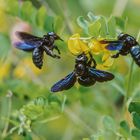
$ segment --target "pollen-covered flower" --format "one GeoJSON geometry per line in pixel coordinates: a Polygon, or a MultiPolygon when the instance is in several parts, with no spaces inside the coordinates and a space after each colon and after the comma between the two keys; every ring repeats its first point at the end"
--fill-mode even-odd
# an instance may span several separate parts
{"type": "Polygon", "coordinates": [[[87,44],[80,39],[80,35],[78,33],[73,35],[68,39],[68,47],[71,53],[75,55],[78,55],[84,52],[84,53],[88,53],[90,50],[88,46],[88,44],[87,44]]]}

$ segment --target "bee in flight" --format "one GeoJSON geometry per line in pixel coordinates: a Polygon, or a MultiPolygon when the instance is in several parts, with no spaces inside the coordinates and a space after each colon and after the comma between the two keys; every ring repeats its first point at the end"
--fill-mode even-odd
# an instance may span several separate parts
{"type": "Polygon", "coordinates": [[[96,63],[91,54],[90,53],[90,58],[88,61],[88,57],[84,54],[79,54],[75,60],[75,67],[73,71],[64,78],[53,85],[51,89],[52,92],[57,92],[70,89],[72,87],[73,87],[77,80],[79,84],[87,87],[95,84],[96,81],[100,82],[109,81],[113,79],[114,77],[114,75],[110,73],[105,71],[99,70],[96,69],[96,63]]]}
{"type": "Polygon", "coordinates": [[[118,37],[118,39],[114,41],[105,40],[101,40],[100,43],[102,44],[106,44],[106,49],[113,51],[119,50],[118,51],[114,56],[113,54],[112,58],[117,58],[120,56],[118,55],[123,55],[123,56],[128,54],[130,53],[135,62],[139,67],[140,65],[140,46],[139,44],[134,37],[130,36],[131,35],[121,33],[118,37]]]}
{"type": "Polygon", "coordinates": [[[33,62],[37,68],[38,67],[40,69],[42,68],[43,62],[43,58],[44,50],[46,54],[54,58],[55,58],[59,59],[60,57],[60,56],[53,53],[53,49],[55,49],[59,52],[57,53],[60,54],[60,51],[56,45],[54,45],[55,40],[62,40],[56,33],[52,32],[48,32],[47,35],[45,35],[42,37],[33,36],[33,35],[23,32],[16,32],[16,35],[22,40],[13,44],[15,45],[13,46],[16,46],[16,48],[20,49],[27,52],[32,52],[32,58],[33,62]]]}

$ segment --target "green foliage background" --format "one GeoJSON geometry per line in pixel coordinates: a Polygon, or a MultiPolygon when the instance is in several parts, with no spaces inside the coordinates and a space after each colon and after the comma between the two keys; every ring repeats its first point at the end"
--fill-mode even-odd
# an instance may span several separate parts
{"type": "MultiPolygon", "coordinates": [[[[91,140],[124,140],[139,140],[140,134],[140,86],[139,67],[134,64],[130,55],[117,59],[109,71],[114,72],[115,78],[113,81],[101,84],[99,83],[91,87],[87,88],[80,86],[78,84],[69,90],[55,94],[50,93],[50,88],[55,82],[63,77],[73,70],[75,56],[70,53],[67,48],[67,39],[73,34],[78,32],[79,33],[86,36],[83,30],[87,27],[82,20],[89,20],[90,15],[87,13],[92,12],[95,19],[100,15],[107,19],[113,16],[118,16],[121,18],[116,18],[116,22],[121,27],[123,31],[136,37],[137,39],[140,26],[140,0],[28,0],[24,1],[10,0],[0,0],[0,10],[5,14],[0,18],[0,23],[6,22],[0,28],[8,27],[4,30],[0,30],[0,79],[0,139],[9,140],[91,140]],[[31,68],[28,67],[23,77],[19,77],[14,74],[16,68],[21,64],[23,59],[31,59],[31,55],[15,49],[11,44],[10,35],[10,31],[15,23],[17,17],[30,24],[35,35],[41,36],[47,32],[52,31],[52,22],[54,25],[54,29],[66,42],[57,42],[57,44],[61,50],[61,59],[57,60],[45,55],[45,59],[43,69],[40,73],[36,75],[31,68]],[[2,9],[2,3],[5,3],[4,9],[2,9]],[[8,64],[8,68],[4,66],[8,64]]],[[[110,37],[113,38],[116,36],[114,20],[110,20],[108,24],[110,28],[110,37]]],[[[98,22],[89,28],[94,30],[94,26],[98,28],[98,22]]],[[[20,70],[26,67],[26,63],[23,63],[20,70]]],[[[98,33],[95,29],[94,35],[98,35],[98,33]]]]}

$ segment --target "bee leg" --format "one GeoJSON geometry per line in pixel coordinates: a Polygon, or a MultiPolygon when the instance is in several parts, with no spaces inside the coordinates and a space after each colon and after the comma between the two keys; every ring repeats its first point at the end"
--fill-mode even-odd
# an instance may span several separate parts
{"type": "Polygon", "coordinates": [[[115,53],[117,54],[110,56],[113,58],[118,58],[120,53],[119,51],[118,53],[115,53]]]}
{"type": "Polygon", "coordinates": [[[51,57],[59,59],[61,57],[53,53],[52,49],[50,49],[46,46],[43,46],[44,50],[45,51],[47,55],[51,56],[51,57]]]}
{"type": "Polygon", "coordinates": [[[93,64],[93,68],[96,68],[97,65],[95,59],[93,58],[91,53],[89,53],[90,59],[88,63],[88,67],[89,65],[90,67],[93,61],[94,66],[93,64]]]}
{"type": "Polygon", "coordinates": [[[55,45],[54,44],[54,49],[56,49],[58,53],[58,54],[62,54],[61,53],[57,46],[55,45]]]}

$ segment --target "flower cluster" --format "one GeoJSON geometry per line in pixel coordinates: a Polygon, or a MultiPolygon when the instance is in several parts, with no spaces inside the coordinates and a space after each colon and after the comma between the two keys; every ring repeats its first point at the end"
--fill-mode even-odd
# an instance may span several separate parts
{"type": "Polygon", "coordinates": [[[91,53],[91,54],[100,56],[101,54],[102,58],[101,59],[102,63],[98,64],[97,64],[96,68],[101,69],[106,69],[110,67],[113,63],[114,59],[112,58],[111,57],[112,54],[111,51],[110,51],[105,48],[106,44],[101,44],[100,41],[101,40],[103,39],[101,38],[96,39],[91,37],[86,38],[80,37],[80,36],[78,33],[73,35],[68,39],[68,48],[70,52],[74,55],[78,55],[84,52],[86,54],[91,53]]]}

